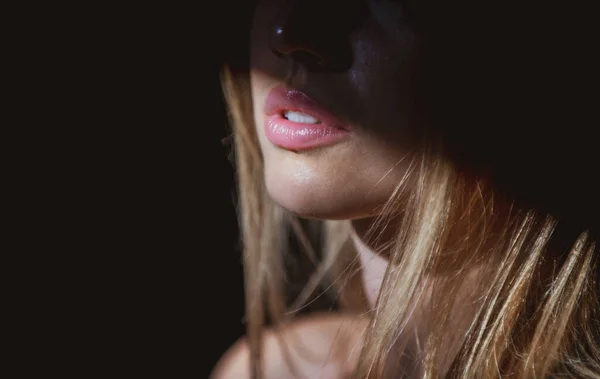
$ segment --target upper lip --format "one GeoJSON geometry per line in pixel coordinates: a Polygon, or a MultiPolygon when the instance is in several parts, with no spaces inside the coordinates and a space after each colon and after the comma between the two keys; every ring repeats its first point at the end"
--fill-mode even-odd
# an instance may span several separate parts
{"type": "Polygon", "coordinates": [[[272,89],[269,93],[265,103],[264,112],[267,116],[278,115],[282,115],[286,111],[301,112],[319,119],[324,124],[343,129],[348,129],[348,127],[332,114],[303,92],[297,89],[279,86],[272,89]]]}

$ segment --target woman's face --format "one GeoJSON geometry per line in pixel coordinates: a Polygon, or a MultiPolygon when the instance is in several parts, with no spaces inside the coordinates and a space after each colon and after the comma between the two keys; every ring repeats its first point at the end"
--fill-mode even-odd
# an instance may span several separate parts
{"type": "Polygon", "coordinates": [[[263,0],[258,6],[254,15],[251,39],[251,90],[253,101],[255,125],[264,159],[266,185],[270,195],[281,206],[303,217],[334,219],[355,219],[373,216],[389,197],[407,170],[419,128],[415,113],[413,79],[416,60],[417,37],[405,21],[399,2],[391,0],[346,1],[336,0],[263,0]]]}

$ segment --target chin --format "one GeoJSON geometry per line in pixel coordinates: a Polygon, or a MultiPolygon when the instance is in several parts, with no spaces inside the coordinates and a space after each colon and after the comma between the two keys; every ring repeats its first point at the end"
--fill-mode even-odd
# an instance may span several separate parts
{"type": "Polygon", "coordinates": [[[328,174],[300,169],[292,170],[283,166],[271,167],[267,165],[265,173],[265,183],[269,195],[274,202],[291,213],[303,218],[327,220],[348,220],[367,217],[376,214],[375,210],[378,204],[367,203],[358,199],[366,198],[350,186],[332,181],[328,174]]]}

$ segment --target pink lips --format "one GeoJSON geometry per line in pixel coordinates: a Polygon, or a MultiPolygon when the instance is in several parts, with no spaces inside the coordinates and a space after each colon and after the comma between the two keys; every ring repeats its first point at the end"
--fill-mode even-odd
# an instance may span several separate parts
{"type": "Polygon", "coordinates": [[[268,95],[264,110],[266,116],[265,125],[266,137],[274,144],[287,150],[306,150],[333,144],[347,137],[350,133],[349,129],[305,94],[298,90],[282,87],[275,87],[268,95]],[[286,111],[291,111],[309,115],[319,120],[316,124],[305,123],[290,121],[283,116],[286,111]]]}

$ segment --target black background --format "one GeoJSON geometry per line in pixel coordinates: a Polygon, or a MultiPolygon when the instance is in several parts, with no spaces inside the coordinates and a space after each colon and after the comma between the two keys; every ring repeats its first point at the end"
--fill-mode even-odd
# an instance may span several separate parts
{"type": "Polygon", "coordinates": [[[23,372],[35,369],[75,377],[206,377],[224,351],[244,333],[243,317],[244,309],[241,248],[235,205],[235,169],[230,160],[231,148],[221,141],[230,134],[218,75],[225,62],[243,58],[247,51],[250,3],[205,2],[186,6],[104,6],[76,9],[72,7],[25,10],[32,27],[24,26],[15,33],[26,38],[20,48],[32,55],[21,60],[26,71],[19,89],[40,103],[29,102],[23,118],[35,114],[40,120],[25,125],[26,143],[36,155],[22,153],[17,159],[27,167],[19,172],[32,183],[22,186],[26,200],[20,204],[19,217],[29,230],[20,243],[18,279],[11,283],[11,293],[20,290],[18,319],[26,324],[12,350],[27,352],[23,372]]]}

